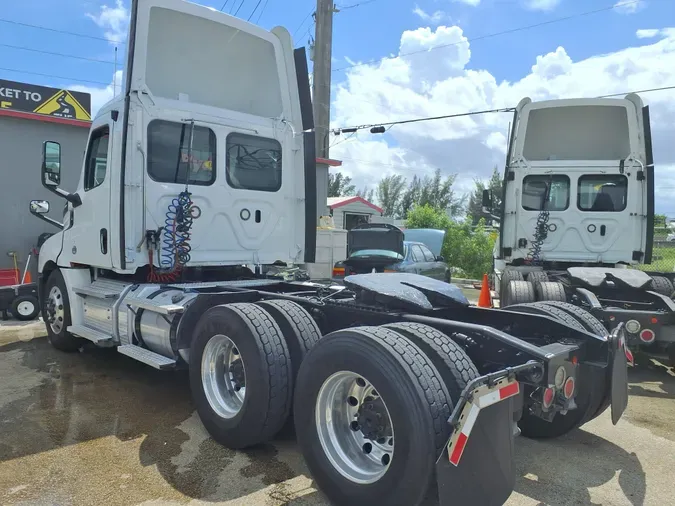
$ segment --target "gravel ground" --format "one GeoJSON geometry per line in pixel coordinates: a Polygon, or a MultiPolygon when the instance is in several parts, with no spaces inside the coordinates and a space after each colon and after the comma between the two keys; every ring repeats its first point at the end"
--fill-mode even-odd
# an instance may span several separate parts
{"type": "MultiPolygon", "coordinates": [[[[109,350],[90,349],[74,354],[57,353],[39,334],[40,324],[7,326],[3,324],[0,333],[0,504],[131,505],[135,504],[324,505],[328,502],[315,490],[291,435],[253,450],[238,452],[223,448],[208,437],[194,411],[185,373],[161,373],[109,350]]],[[[672,492],[675,479],[675,375],[667,369],[645,360],[629,374],[631,399],[625,416],[614,428],[607,414],[560,440],[543,442],[519,438],[516,444],[518,479],[508,505],[660,505],[673,504],[672,492]]]]}

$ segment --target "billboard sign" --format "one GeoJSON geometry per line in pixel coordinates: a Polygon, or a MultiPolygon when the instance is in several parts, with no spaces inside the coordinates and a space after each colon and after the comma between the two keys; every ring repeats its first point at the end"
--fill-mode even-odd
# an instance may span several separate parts
{"type": "Polygon", "coordinates": [[[91,96],[86,93],[10,81],[0,79],[0,111],[13,111],[19,113],[34,114],[48,117],[68,120],[91,121],[91,96]]]}

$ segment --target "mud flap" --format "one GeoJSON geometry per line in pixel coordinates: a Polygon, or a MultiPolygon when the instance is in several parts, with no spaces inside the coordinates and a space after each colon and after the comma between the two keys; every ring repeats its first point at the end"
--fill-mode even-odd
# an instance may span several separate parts
{"type": "Polygon", "coordinates": [[[616,425],[622,416],[628,404],[628,386],[627,369],[628,365],[627,354],[627,348],[623,323],[620,323],[612,332],[609,339],[610,350],[609,359],[612,360],[611,367],[611,416],[613,424],[616,425]]]}
{"type": "MultiPolygon", "coordinates": [[[[454,428],[452,435],[436,464],[437,480],[440,506],[471,504],[490,506],[503,504],[512,493],[515,483],[513,411],[520,392],[519,384],[515,377],[515,370],[501,373],[497,373],[474,380],[465,390],[456,406],[450,421],[454,428]]],[[[534,366],[527,364],[517,369],[524,370],[534,366]]]]}

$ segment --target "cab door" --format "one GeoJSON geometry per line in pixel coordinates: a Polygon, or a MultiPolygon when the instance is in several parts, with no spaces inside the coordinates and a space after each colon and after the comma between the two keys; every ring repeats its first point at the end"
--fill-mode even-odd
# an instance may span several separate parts
{"type": "Polygon", "coordinates": [[[64,231],[66,244],[72,244],[69,254],[71,261],[102,268],[112,268],[110,245],[111,239],[110,214],[111,190],[111,180],[108,169],[113,147],[113,133],[114,123],[110,119],[108,114],[93,121],[85,155],[81,180],[78,191],[82,204],[73,208],[73,226],[64,231]]]}

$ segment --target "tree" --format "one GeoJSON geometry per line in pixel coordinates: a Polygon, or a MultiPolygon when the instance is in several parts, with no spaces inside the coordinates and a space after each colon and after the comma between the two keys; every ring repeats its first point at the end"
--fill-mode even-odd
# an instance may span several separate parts
{"type": "Polygon", "coordinates": [[[408,216],[410,211],[419,200],[422,182],[415,174],[412,181],[404,192],[400,202],[399,217],[406,219],[408,216]]]}
{"type": "Polygon", "coordinates": [[[346,176],[339,172],[335,174],[329,172],[328,191],[328,197],[354,196],[355,192],[355,185],[351,184],[351,177],[346,176]]]}
{"type": "Polygon", "coordinates": [[[469,219],[459,222],[453,221],[444,210],[435,209],[429,205],[417,206],[410,210],[406,224],[407,228],[426,228],[441,229],[446,231],[443,247],[441,252],[449,266],[456,269],[461,269],[465,275],[479,279],[485,273],[490,273],[492,266],[492,251],[494,246],[495,238],[484,229],[484,220],[480,220],[477,226],[473,227],[469,219]]]}
{"type": "Polygon", "coordinates": [[[477,225],[482,216],[482,196],[484,189],[491,190],[493,207],[491,213],[497,215],[501,214],[503,185],[502,177],[498,170],[497,166],[494,166],[491,178],[486,182],[477,178],[474,182],[475,186],[474,193],[470,196],[467,208],[467,214],[471,219],[473,225],[477,225]]]}
{"type": "Polygon", "coordinates": [[[357,190],[356,195],[372,203],[374,199],[375,191],[374,189],[370,189],[367,187],[362,188],[364,189],[357,190]]]}
{"type": "Polygon", "coordinates": [[[383,211],[384,216],[397,217],[400,215],[401,200],[403,196],[406,183],[406,179],[401,175],[392,175],[383,177],[378,184],[376,192],[378,202],[383,211]]]}

